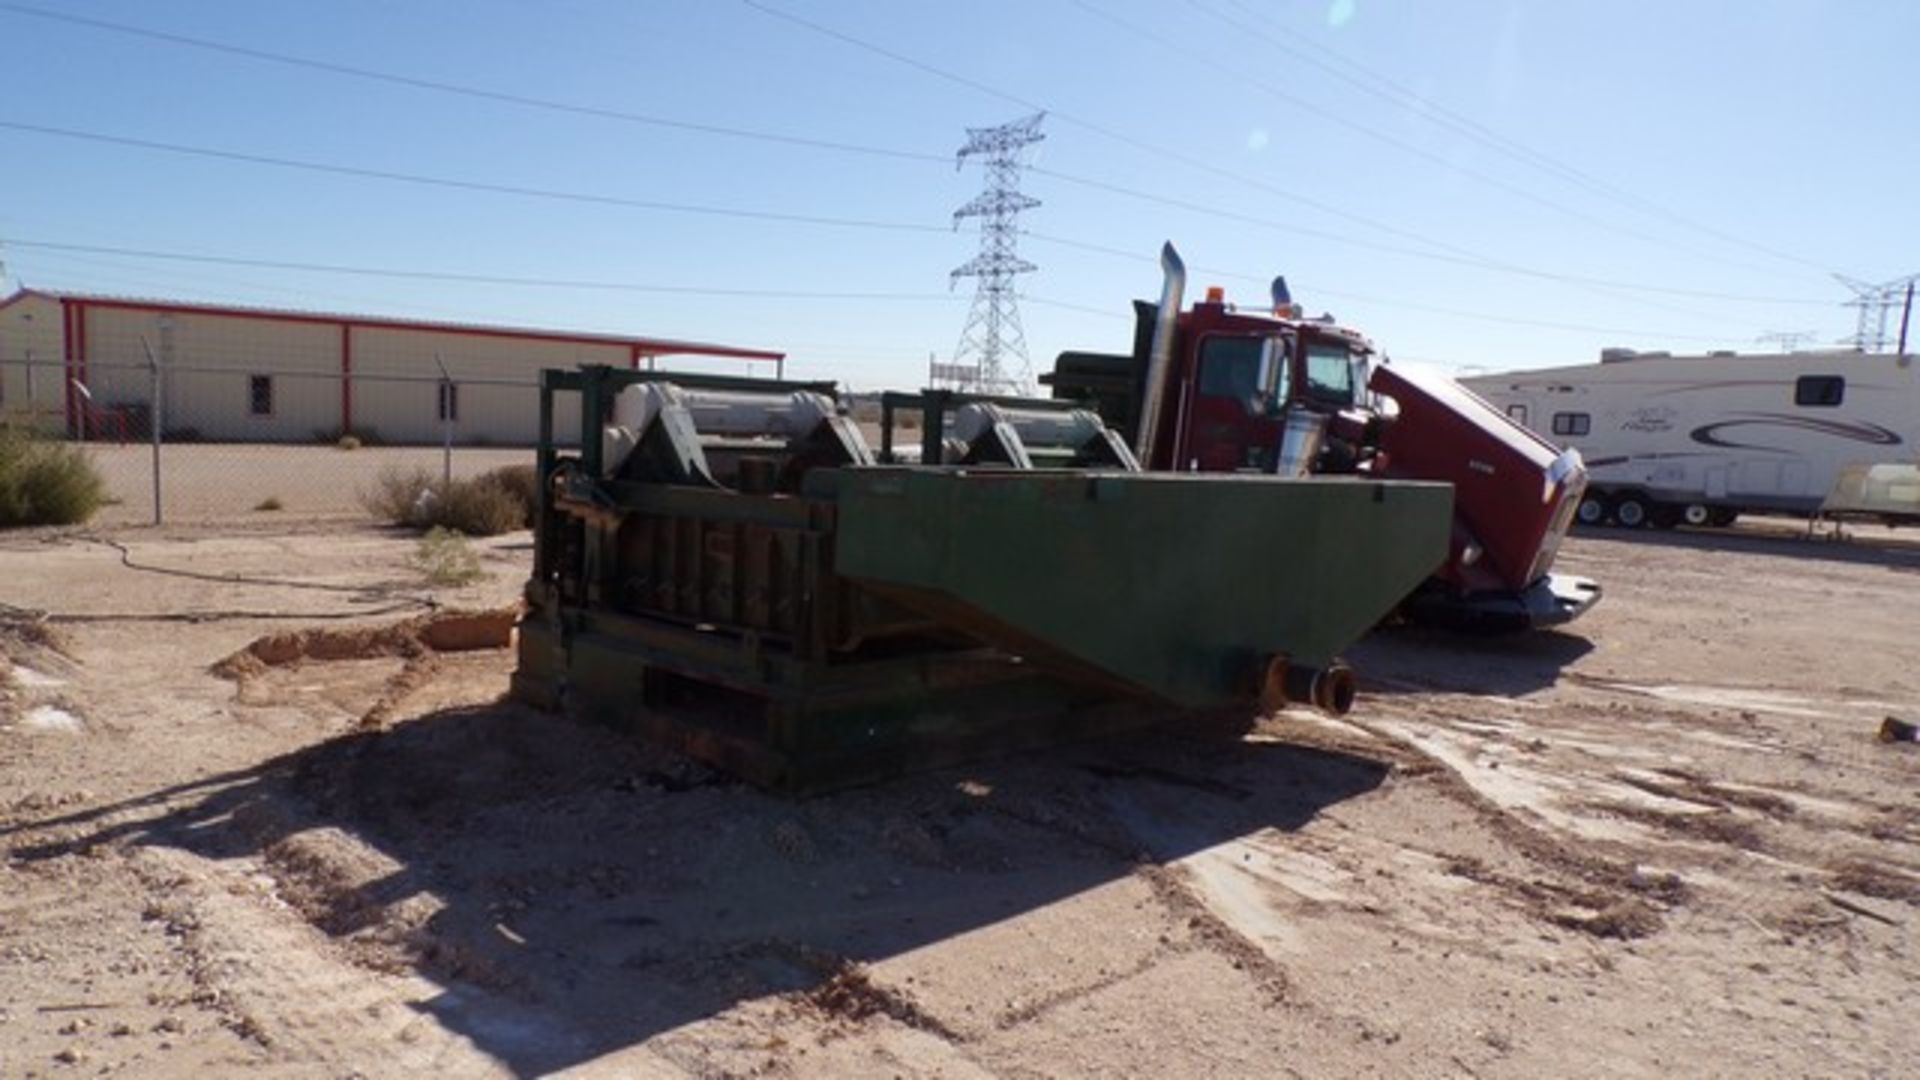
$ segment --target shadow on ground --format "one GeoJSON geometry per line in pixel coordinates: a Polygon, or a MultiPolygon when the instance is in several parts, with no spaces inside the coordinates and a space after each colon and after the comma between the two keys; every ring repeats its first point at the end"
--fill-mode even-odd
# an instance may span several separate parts
{"type": "Polygon", "coordinates": [[[300,910],[324,933],[349,941],[426,896],[433,915],[403,929],[409,963],[445,989],[423,1008],[523,1076],[591,1060],[759,997],[809,990],[853,963],[891,957],[1017,916],[1136,873],[1139,867],[1266,829],[1296,830],[1331,805],[1377,788],[1387,768],[1368,759],[1219,732],[1135,735],[798,802],[766,796],[650,750],[619,734],[501,704],[436,712],[380,733],[343,736],[248,769],[98,809],[0,830],[20,860],[46,859],[110,843],[180,848],[210,859],[256,858],[279,875],[315,860],[283,857],[300,839],[327,836],[377,853],[378,876],[358,880],[349,870],[368,858],[307,870],[300,910]]]}
{"type": "Polygon", "coordinates": [[[1592,643],[1575,631],[1542,630],[1505,634],[1468,634],[1443,629],[1401,624],[1377,628],[1345,654],[1357,672],[1363,691],[1389,694],[1436,691],[1482,695],[1517,696],[1552,687],[1565,669],[1594,649],[1592,643]]]}

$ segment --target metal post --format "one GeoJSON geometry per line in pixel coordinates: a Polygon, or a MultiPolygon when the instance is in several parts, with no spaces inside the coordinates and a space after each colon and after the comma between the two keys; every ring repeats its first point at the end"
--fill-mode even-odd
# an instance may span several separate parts
{"type": "Polygon", "coordinates": [[[159,362],[146,337],[142,334],[141,343],[147,359],[150,372],[150,396],[149,419],[151,446],[153,514],[153,524],[158,527],[163,522],[162,499],[161,454],[163,415],[162,378],[159,362]]]}
{"type": "Polygon", "coordinates": [[[440,354],[436,352],[435,361],[441,373],[438,408],[441,413],[443,428],[443,490],[451,485],[451,462],[453,431],[453,418],[452,381],[449,373],[441,358],[440,354]]]}
{"type": "Polygon", "coordinates": [[[69,375],[69,382],[77,394],[78,424],[75,429],[76,441],[84,444],[88,439],[88,415],[92,401],[91,391],[80,378],[69,375]]]}
{"type": "Polygon", "coordinates": [[[536,511],[534,517],[534,581],[547,581],[552,556],[547,538],[548,505],[550,497],[549,484],[554,468],[556,456],[554,444],[554,393],[551,372],[541,372],[539,386],[538,441],[536,451],[536,511]]]}
{"type": "Polygon", "coordinates": [[[1907,352],[1908,332],[1915,291],[1915,282],[1909,281],[1906,288],[1899,333],[1897,354],[1904,357],[1907,352]]]}

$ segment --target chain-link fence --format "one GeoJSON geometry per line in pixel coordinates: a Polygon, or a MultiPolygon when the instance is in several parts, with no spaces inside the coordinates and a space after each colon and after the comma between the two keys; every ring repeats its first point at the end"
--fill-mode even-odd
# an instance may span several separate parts
{"type": "MultiPolygon", "coordinates": [[[[453,348],[407,354],[366,349],[345,363],[338,343],[321,339],[305,350],[295,341],[179,344],[162,333],[88,341],[85,358],[39,355],[31,348],[0,349],[0,422],[83,445],[107,484],[110,503],[93,519],[106,524],[265,521],[281,518],[367,518],[368,498],[387,474],[419,471],[434,477],[469,478],[506,465],[532,464],[537,431],[538,372],[552,357],[514,357],[507,342],[474,354],[453,348]]],[[[577,413],[562,407],[561,442],[577,440],[577,413]]]]}

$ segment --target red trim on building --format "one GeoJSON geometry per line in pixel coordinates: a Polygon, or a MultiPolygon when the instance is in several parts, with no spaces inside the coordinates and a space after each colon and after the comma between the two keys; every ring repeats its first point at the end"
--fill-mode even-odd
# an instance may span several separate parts
{"type": "MultiPolygon", "coordinates": [[[[625,346],[647,355],[698,355],[751,360],[780,361],[786,356],[783,352],[665,339],[571,333],[556,331],[331,314],[297,312],[177,302],[130,299],[101,296],[41,292],[34,294],[95,308],[144,311],[310,324],[347,325],[363,329],[385,329],[456,334],[482,337],[546,341],[574,345],[625,346]]],[[[23,290],[0,304],[9,303],[27,293],[23,290]]]]}
{"type": "Polygon", "coordinates": [[[70,438],[79,432],[76,417],[76,394],[74,384],[75,367],[74,358],[76,335],[74,331],[73,307],[67,300],[61,300],[62,332],[63,381],[67,433],[70,438]]]}

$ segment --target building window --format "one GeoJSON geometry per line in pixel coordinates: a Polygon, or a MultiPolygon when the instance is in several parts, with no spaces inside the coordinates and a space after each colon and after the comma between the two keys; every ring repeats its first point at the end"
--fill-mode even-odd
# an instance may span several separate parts
{"type": "Polygon", "coordinates": [[[1795,404],[1799,406],[1820,407],[1837,407],[1843,402],[1845,382],[1843,377],[1827,375],[1798,377],[1795,386],[1795,404]]]}
{"type": "Polygon", "coordinates": [[[271,376],[254,375],[249,377],[249,412],[255,416],[271,416],[273,412],[273,385],[271,376]]]}
{"type": "Polygon", "coordinates": [[[1553,434],[1564,436],[1584,436],[1590,432],[1590,414],[1583,412],[1557,412],[1552,416],[1551,429],[1553,434]]]}
{"type": "Polygon", "coordinates": [[[442,422],[457,422],[459,410],[458,384],[443,381],[437,385],[437,419],[442,422]]]}

